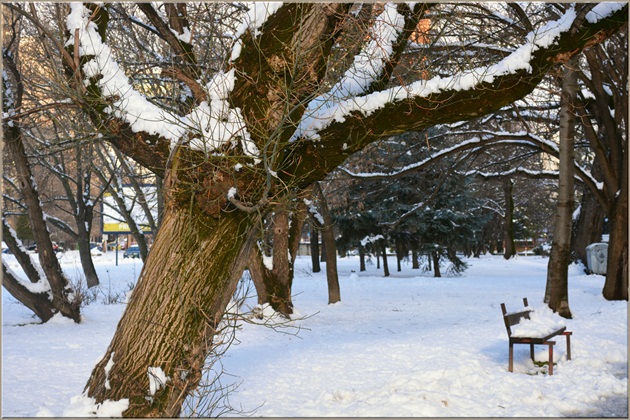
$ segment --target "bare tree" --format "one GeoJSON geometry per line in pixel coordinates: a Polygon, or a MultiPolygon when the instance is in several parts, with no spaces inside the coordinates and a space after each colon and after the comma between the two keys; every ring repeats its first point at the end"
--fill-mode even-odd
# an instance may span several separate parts
{"type": "MultiPolygon", "coordinates": [[[[19,69],[14,60],[15,54],[11,48],[3,48],[3,64],[10,77],[3,72],[3,106],[10,118],[3,119],[3,131],[4,143],[14,164],[16,182],[27,210],[28,217],[34,237],[38,246],[38,255],[41,268],[37,282],[41,282],[49,295],[53,307],[47,312],[59,313],[72,319],[76,322],[80,322],[80,300],[73,290],[69,281],[63,272],[55,254],[42,209],[36,184],[27,157],[24,145],[23,129],[20,112],[22,105],[24,89],[19,69]]],[[[18,291],[13,287],[17,277],[8,270],[3,262],[3,284],[7,284],[10,290],[18,291]]],[[[30,296],[27,290],[20,290],[20,296],[29,296],[28,300],[37,300],[38,296],[30,296]]],[[[38,316],[43,316],[42,321],[47,320],[49,313],[37,312],[38,316]]],[[[34,307],[22,298],[22,302],[28,306],[34,307]]]]}

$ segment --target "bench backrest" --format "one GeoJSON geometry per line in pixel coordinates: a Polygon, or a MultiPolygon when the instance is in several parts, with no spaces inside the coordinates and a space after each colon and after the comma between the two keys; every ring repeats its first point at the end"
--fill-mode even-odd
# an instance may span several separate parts
{"type": "MultiPolygon", "coordinates": [[[[531,309],[527,309],[520,312],[512,313],[508,314],[504,303],[501,303],[501,307],[503,315],[504,321],[508,336],[511,337],[511,326],[519,324],[521,319],[525,318],[526,319],[530,318],[531,309]]],[[[528,303],[527,298],[523,298],[524,307],[529,307],[528,303]]]]}

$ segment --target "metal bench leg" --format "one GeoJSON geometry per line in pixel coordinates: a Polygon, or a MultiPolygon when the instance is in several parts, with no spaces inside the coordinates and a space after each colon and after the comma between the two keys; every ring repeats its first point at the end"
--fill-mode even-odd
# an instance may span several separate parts
{"type": "Polygon", "coordinates": [[[550,376],[553,375],[553,347],[555,343],[550,341],[551,342],[547,342],[549,350],[549,374],[550,376]]]}
{"type": "Polygon", "coordinates": [[[513,372],[513,353],[514,349],[513,348],[514,346],[512,342],[510,342],[509,345],[509,365],[508,370],[509,372],[513,372]]]}

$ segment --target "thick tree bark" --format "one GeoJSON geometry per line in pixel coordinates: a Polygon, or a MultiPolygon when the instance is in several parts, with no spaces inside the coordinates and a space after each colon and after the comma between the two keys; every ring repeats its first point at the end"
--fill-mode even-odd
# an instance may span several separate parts
{"type": "Polygon", "coordinates": [[[263,305],[270,302],[269,296],[266,285],[265,276],[265,269],[261,252],[262,252],[258,247],[254,246],[248,259],[247,268],[249,272],[257,294],[257,299],[258,305],[263,305]]]}
{"type": "Polygon", "coordinates": [[[514,240],[514,230],[513,215],[514,211],[513,190],[513,181],[508,177],[503,181],[503,185],[505,204],[504,229],[504,241],[505,245],[504,252],[504,258],[509,259],[516,255],[516,252],[514,240]]]}
{"type": "Polygon", "coordinates": [[[114,337],[104,356],[94,369],[86,387],[87,395],[98,401],[129,399],[129,407],[123,414],[127,417],[171,417],[179,415],[182,403],[188,392],[197,387],[206,356],[210,350],[225,309],[234,292],[252,247],[257,217],[237,211],[222,213],[217,219],[185,207],[170,206],[165,211],[164,220],[152,251],[142,270],[140,278],[114,337]],[[144,398],[149,395],[149,367],[160,368],[170,378],[163,389],[159,390],[150,400],[144,398]],[[108,363],[114,365],[107,369],[108,363]]]}
{"type": "Polygon", "coordinates": [[[560,115],[560,132],[559,189],[554,234],[551,253],[548,264],[546,292],[544,300],[553,311],[566,318],[572,317],[569,307],[568,284],[568,267],[570,263],[572,216],[574,205],[574,152],[577,88],[577,59],[573,58],[565,65],[562,84],[562,93],[560,115]]]}

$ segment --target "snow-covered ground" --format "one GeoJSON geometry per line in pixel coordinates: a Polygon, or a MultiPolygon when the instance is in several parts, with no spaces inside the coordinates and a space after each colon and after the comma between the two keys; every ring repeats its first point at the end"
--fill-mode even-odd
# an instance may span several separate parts
{"type": "MultiPolygon", "coordinates": [[[[222,359],[222,385],[239,385],[229,396],[230,405],[255,416],[340,416],[347,417],[376,416],[473,417],[614,416],[628,417],[627,351],[627,302],[606,302],[601,296],[604,277],[584,275],[576,265],[570,268],[570,305],[575,319],[565,321],[572,335],[572,360],[567,362],[564,337],[557,338],[555,375],[549,377],[529,360],[528,346],[515,346],[515,373],[507,372],[508,344],[499,304],[505,302],[510,310],[520,310],[523,297],[528,297],[531,306],[542,310],[547,258],[522,256],[507,262],[499,255],[467,260],[471,266],[461,277],[436,279],[405,264],[401,273],[395,272],[395,259],[390,256],[391,277],[385,279],[373,264],[360,274],[356,257],[338,259],[342,302],[328,306],[325,273],[310,273],[310,257],[298,257],[293,301],[300,318],[279,330],[244,322],[233,344],[222,359]]],[[[90,292],[94,301],[83,309],[84,321],[81,325],[57,317],[43,326],[3,290],[2,373],[2,416],[62,416],[72,397],[81,393],[95,362],[103,355],[125,306],[126,295],[140,273],[141,261],[120,259],[117,267],[112,252],[94,259],[102,282],[97,293],[90,292]]],[[[80,278],[77,252],[66,252],[61,261],[70,278],[80,278]]],[[[536,347],[537,360],[546,360],[546,346],[536,347]]],[[[13,265],[12,256],[2,255],[13,265]]],[[[252,297],[245,305],[255,305],[252,297]]]]}

